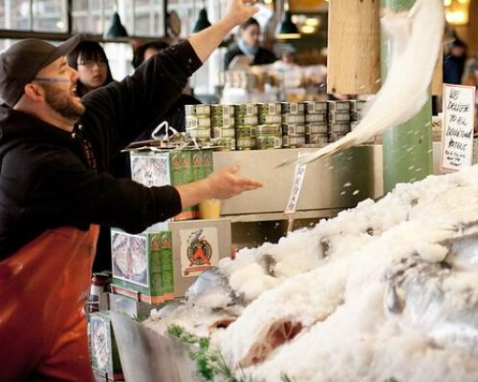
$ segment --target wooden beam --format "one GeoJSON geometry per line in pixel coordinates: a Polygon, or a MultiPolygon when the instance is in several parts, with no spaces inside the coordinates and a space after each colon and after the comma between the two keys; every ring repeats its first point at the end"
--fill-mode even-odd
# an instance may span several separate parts
{"type": "Polygon", "coordinates": [[[328,82],[327,89],[328,93],[349,94],[375,94],[380,87],[380,35],[379,12],[380,7],[379,0],[334,0],[329,2],[328,65],[328,82]]]}

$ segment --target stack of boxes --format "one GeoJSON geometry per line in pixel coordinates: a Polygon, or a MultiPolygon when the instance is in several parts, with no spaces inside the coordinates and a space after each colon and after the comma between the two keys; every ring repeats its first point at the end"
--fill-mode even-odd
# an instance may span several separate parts
{"type": "Polygon", "coordinates": [[[282,134],[283,146],[284,148],[297,147],[302,147],[305,143],[305,103],[286,103],[282,103],[282,134]]]}
{"type": "Polygon", "coordinates": [[[186,133],[199,144],[204,145],[208,145],[211,140],[211,116],[210,105],[199,105],[185,105],[185,111],[186,133]]]}
{"type": "Polygon", "coordinates": [[[282,107],[281,103],[261,103],[257,105],[258,109],[258,115],[259,125],[257,131],[257,149],[263,150],[264,149],[274,149],[282,147],[282,107]]]}
{"type": "Polygon", "coordinates": [[[365,102],[360,100],[344,101],[320,101],[245,104],[229,105],[186,105],[187,134],[192,138],[205,147],[211,143],[213,148],[224,150],[237,150],[290,148],[301,147],[305,145],[320,147],[340,139],[352,130],[362,118],[362,114],[365,102]]]}
{"type": "MultiPolygon", "coordinates": [[[[152,304],[158,304],[175,298],[173,255],[173,243],[169,220],[152,226],[144,233],[137,235],[130,235],[119,230],[112,230],[112,249],[113,283],[112,288],[115,293],[131,297],[152,304]]],[[[176,186],[206,178],[213,170],[212,150],[177,150],[155,153],[131,152],[132,179],[148,187],[168,185],[176,186]]],[[[198,218],[198,207],[194,206],[183,210],[180,214],[173,217],[170,221],[188,221],[198,218]]]]}
{"type": "Polygon", "coordinates": [[[351,130],[354,130],[355,128],[358,124],[363,118],[363,113],[366,102],[367,101],[359,100],[352,100],[350,101],[351,109],[350,113],[351,125],[351,130]]]}
{"type": "MultiPolygon", "coordinates": [[[[212,170],[212,152],[204,150],[174,150],[157,153],[147,152],[131,152],[131,169],[132,179],[148,187],[157,186],[170,185],[177,186],[189,183],[207,176],[212,170]],[[206,160],[209,167],[205,170],[202,163],[206,160]],[[199,166],[200,170],[196,170],[199,166]]],[[[192,219],[197,217],[197,209],[193,207],[184,210],[178,215],[173,218],[176,220],[185,220],[192,219]]],[[[152,226],[151,231],[155,232],[163,230],[167,228],[167,222],[152,226]]]]}
{"type": "Polygon", "coordinates": [[[225,150],[236,150],[235,125],[234,107],[231,105],[211,105],[211,116],[212,136],[213,138],[211,142],[213,146],[221,146],[225,150]]]}
{"type": "MultiPolygon", "coordinates": [[[[358,125],[363,118],[364,114],[364,110],[366,103],[366,101],[360,100],[352,100],[351,102],[350,100],[351,106],[351,130],[353,131],[358,125]]],[[[375,137],[371,137],[370,139],[362,143],[367,144],[373,144],[375,141],[375,137]]]]}
{"type": "Polygon", "coordinates": [[[174,299],[173,264],[172,239],[170,231],[163,231],[155,233],[145,233],[138,235],[131,235],[113,228],[111,233],[112,251],[113,283],[111,287],[113,292],[152,304],[157,304],[174,299]]]}
{"type": "Polygon", "coordinates": [[[238,150],[248,150],[256,148],[256,135],[258,127],[258,109],[256,104],[241,104],[239,105],[234,105],[235,114],[236,144],[238,150]]]}
{"type": "MultiPolygon", "coordinates": [[[[140,320],[146,318],[152,309],[162,307],[166,301],[184,297],[186,290],[204,270],[216,265],[221,257],[229,257],[231,253],[231,228],[229,219],[205,220],[192,220],[198,217],[196,207],[183,211],[168,222],[158,223],[142,233],[133,235],[114,228],[111,233],[113,278],[105,309],[118,311],[140,320]]],[[[167,152],[131,152],[132,178],[146,186],[178,185],[206,177],[213,171],[212,150],[174,150],[167,152]]],[[[89,326],[92,363],[97,381],[122,380],[121,370],[108,313],[100,312],[91,314],[89,326]]]]}
{"type": "Polygon", "coordinates": [[[351,131],[350,116],[350,101],[328,101],[328,111],[329,133],[329,142],[334,142],[340,139],[344,136],[351,131]]]}
{"type": "Polygon", "coordinates": [[[327,144],[328,140],[327,106],[327,102],[305,102],[305,138],[307,144],[311,144],[317,146],[323,146],[327,144]]]}

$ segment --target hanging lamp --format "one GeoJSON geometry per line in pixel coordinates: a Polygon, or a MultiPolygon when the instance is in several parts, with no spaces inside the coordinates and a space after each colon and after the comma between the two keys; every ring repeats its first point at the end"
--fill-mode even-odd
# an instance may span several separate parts
{"type": "Polygon", "coordinates": [[[128,37],[128,34],[126,29],[121,22],[120,16],[119,15],[117,11],[118,9],[118,5],[116,1],[115,7],[115,11],[113,15],[112,16],[111,24],[106,34],[107,39],[108,38],[115,38],[128,37]]]}
{"type": "Polygon", "coordinates": [[[196,33],[201,31],[211,26],[211,23],[209,22],[206,8],[202,8],[199,13],[199,16],[192,33],[196,33]]]}
{"type": "Polygon", "coordinates": [[[282,21],[276,34],[276,38],[281,40],[286,39],[300,39],[301,35],[296,25],[292,20],[292,16],[289,10],[289,4],[288,0],[285,1],[284,8],[284,17],[282,21]]]}

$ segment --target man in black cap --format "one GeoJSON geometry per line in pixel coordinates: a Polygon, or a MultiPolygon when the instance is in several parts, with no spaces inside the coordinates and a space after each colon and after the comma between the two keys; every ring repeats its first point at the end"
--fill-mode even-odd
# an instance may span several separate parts
{"type": "Polygon", "coordinates": [[[130,180],[113,178],[105,172],[113,155],[123,146],[139,134],[141,127],[155,123],[180,94],[188,78],[208,57],[232,28],[250,17],[258,9],[247,6],[248,0],[232,0],[227,13],[218,23],[150,60],[131,76],[90,93],[81,100],[74,92],[79,73],[68,66],[64,56],[76,46],[79,37],[74,37],[58,47],[38,40],[26,40],[16,44],[0,55],[0,95],[6,104],[0,108],[0,362],[0,378],[1,382],[20,381],[92,381],[92,373],[89,364],[84,307],[89,285],[92,258],[95,248],[99,224],[119,227],[130,233],[142,232],[150,225],[175,215],[184,208],[209,198],[225,198],[260,187],[259,183],[236,175],[238,167],[223,168],[201,181],[177,187],[168,186],[147,188],[130,180]]]}

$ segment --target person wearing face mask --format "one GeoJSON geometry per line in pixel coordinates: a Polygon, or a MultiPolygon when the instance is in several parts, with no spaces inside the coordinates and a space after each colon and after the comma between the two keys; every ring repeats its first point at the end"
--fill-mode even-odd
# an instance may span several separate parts
{"type": "Polygon", "coordinates": [[[105,86],[114,81],[112,75],[106,55],[102,47],[98,42],[85,40],[80,42],[76,48],[67,56],[68,64],[73,68],[78,71],[80,77],[77,86],[77,92],[81,97],[87,94],[90,91],[105,86]]]}
{"type": "Polygon", "coordinates": [[[224,63],[225,70],[228,69],[231,62],[236,56],[243,55],[251,57],[252,59],[251,65],[260,65],[274,63],[277,59],[273,52],[259,46],[260,30],[260,26],[256,19],[251,18],[239,26],[239,37],[236,45],[231,46],[225,56],[224,63]]]}

